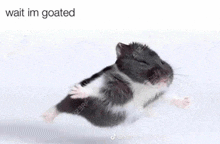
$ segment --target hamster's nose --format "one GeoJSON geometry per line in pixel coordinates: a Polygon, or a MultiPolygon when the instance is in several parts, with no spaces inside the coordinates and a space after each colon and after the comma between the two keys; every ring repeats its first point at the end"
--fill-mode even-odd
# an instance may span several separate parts
{"type": "Polygon", "coordinates": [[[165,61],[161,60],[160,64],[161,62],[161,65],[165,65],[167,63],[165,61]]]}
{"type": "Polygon", "coordinates": [[[162,60],[161,61],[161,67],[163,72],[162,72],[164,76],[165,76],[169,77],[172,82],[173,78],[173,70],[171,66],[166,62],[162,60]]]}

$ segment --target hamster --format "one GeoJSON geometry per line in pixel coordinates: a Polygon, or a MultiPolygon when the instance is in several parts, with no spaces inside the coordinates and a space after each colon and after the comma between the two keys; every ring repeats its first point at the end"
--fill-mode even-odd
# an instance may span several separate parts
{"type": "Polygon", "coordinates": [[[46,122],[52,122],[55,117],[62,113],[67,113],[82,116],[94,125],[100,127],[111,127],[123,124],[127,124],[135,122],[145,114],[148,106],[158,100],[166,91],[171,84],[174,76],[172,67],[166,62],[160,58],[158,54],[147,46],[136,42],[128,44],[118,43],[116,47],[117,59],[114,64],[105,68],[99,72],[84,80],[72,87],[67,96],[60,102],[44,113],[43,116],[46,122]]]}

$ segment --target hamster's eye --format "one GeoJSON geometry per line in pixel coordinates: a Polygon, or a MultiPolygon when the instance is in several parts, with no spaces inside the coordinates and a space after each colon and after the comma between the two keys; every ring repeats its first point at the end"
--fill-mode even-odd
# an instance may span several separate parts
{"type": "Polygon", "coordinates": [[[138,60],[138,62],[148,65],[151,65],[149,63],[144,61],[138,60]]]}

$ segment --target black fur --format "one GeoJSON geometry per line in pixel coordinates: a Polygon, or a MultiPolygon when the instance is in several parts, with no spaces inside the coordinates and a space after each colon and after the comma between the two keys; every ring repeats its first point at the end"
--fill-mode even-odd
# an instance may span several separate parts
{"type": "Polygon", "coordinates": [[[115,113],[111,112],[108,107],[109,107],[108,103],[101,101],[103,100],[99,100],[96,98],[89,98],[88,101],[88,103],[84,110],[78,115],[80,115],[84,117],[93,124],[97,126],[105,126],[111,127],[119,124],[124,121],[126,117],[126,113],[125,112],[121,112],[115,113]]]}
{"type": "Polygon", "coordinates": [[[85,118],[93,124],[97,126],[104,127],[111,127],[119,124],[123,122],[124,121],[126,117],[126,113],[125,112],[113,113],[108,109],[109,103],[107,102],[105,102],[96,98],[91,98],[91,97],[84,99],[71,99],[69,94],[66,98],[56,105],[58,111],[67,113],[76,114],[85,118]]]}

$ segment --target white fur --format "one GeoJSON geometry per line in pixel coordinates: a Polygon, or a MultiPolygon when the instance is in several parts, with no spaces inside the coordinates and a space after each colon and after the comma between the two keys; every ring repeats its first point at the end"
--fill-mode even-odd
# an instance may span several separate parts
{"type": "Polygon", "coordinates": [[[85,98],[89,96],[101,98],[101,96],[99,92],[100,90],[100,86],[101,88],[104,84],[104,77],[103,75],[99,77],[85,86],[84,87],[78,86],[81,84],[78,84],[72,88],[71,89],[69,93],[69,94],[73,94],[74,95],[70,97],[73,98],[85,98]]]}
{"type": "Polygon", "coordinates": [[[104,84],[104,76],[103,75],[99,77],[98,78],[87,85],[86,85],[85,89],[87,90],[85,92],[89,94],[91,96],[96,97],[100,97],[100,92],[99,94],[100,89],[104,84]]]}

